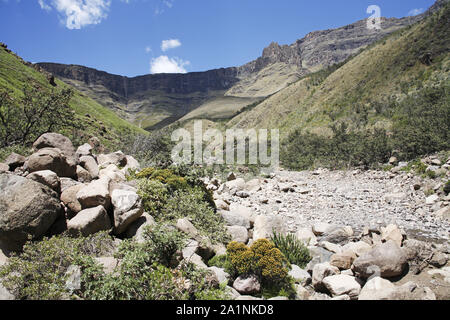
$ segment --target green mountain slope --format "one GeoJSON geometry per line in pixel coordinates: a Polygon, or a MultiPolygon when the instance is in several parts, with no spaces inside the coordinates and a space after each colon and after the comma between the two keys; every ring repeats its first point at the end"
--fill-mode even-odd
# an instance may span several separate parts
{"type": "MultiPolygon", "coordinates": [[[[113,111],[103,106],[74,89],[74,95],[70,102],[70,106],[74,111],[73,116],[80,128],[76,130],[68,129],[63,129],[61,133],[65,134],[75,142],[84,143],[89,137],[94,136],[98,137],[106,148],[112,147],[117,148],[117,144],[124,138],[129,135],[140,134],[147,134],[147,132],[118,117],[113,111]]],[[[51,90],[53,88],[49,80],[49,74],[37,67],[33,67],[31,64],[24,61],[3,45],[0,48],[0,90],[8,91],[15,98],[20,98],[23,94],[24,85],[34,82],[43,88],[51,90]]],[[[56,78],[54,90],[58,90],[71,87],[56,78]]]]}
{"type": "MultiPolygon", "coordinates": [[[[228,122],[227,127],[250,128],[280,128],[285,147],[298,142],[293,136],[309,133],[330,138],[336,132],[332,130],[344,122],[347,127],[346,132],[361,132],[378,128],[386,130],[390,137],[403,120],[401,112],[405,113],[405,104],[432,100],[425,98],[431,94],[429,90],[439,90],[439,96],[431,105],[443,105],[444,112],[450,110],[449,90],[450,58],[450,7],[448,3],[441,10],[414,25],[403,29],[372,45],[354,57],[339,65],[307,76],[274,95],[252,109],[239,115],[228,122]]],[[[415,114],[411,109],[410,116],[423,117],[423,112],[415,114]]],[[[448,112],[441,115],[450,118],[448,112]]],[[[448,125],[448,121],[437,125],[448,125]]],[[[450,130],[444,127],[440,130],[450,130]]]]}

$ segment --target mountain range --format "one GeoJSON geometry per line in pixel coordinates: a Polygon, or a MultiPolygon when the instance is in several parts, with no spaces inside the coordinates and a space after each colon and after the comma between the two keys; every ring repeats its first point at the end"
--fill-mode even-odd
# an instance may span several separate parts
{"type": "Polygon", "coordinates": [[[336,29],[311,32],[291,45],[280,45],[274,42],[264,49],[261,57],[242,66],[182,74],[152,74],[132,78],[116,75],[82,66],[50,63],[38,63],[37,66],[53,74],[64,82],[73,86],[100,104],[111,109],[122,118],[146,130],[158,129],[173,123],[192,119],[229,120],[250,106],[257,104],[307,75],[322,69],[340,63],[357,54],[366,47],[403,28],[419,21],[442,6],[445,1],[440,0],[425,13],[414,17],[396,18],[382,18],[381,30],[367,29],[367,19],[336,29]]]}

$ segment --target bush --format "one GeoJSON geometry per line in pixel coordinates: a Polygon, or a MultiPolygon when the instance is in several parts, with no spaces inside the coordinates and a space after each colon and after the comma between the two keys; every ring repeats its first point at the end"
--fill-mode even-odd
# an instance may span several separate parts
{"type": "Polygon", "coordinates": [[[8,263],[0,268],[0,279],[3,278],[3,285],[13,293],[17,299],[45,300],[62,299],[67,298],[69,295],[65,287],[65,273],[70,265],[79,265],[83,270],[87,269],[94,270],[96,265],[91,257],[107,255],[111,253],[114,247],[114,243],[111,237],[105,232],[103,232],[84,238],[72,238],[65,236],[59,236],[37,242],[28,242],[23,248],[23,252],[10,258],[8,263]]]}
{"type": "Polygon", "coordinates": [[[259,239],[250,248],[241,243],[233,242],[230,243],[227,248],[227,254],[228,258],[231,263],[231,268],[230,272],[235,276],[252,273],[260,277],[263,281],[274,282],[284,280],[287,276],[288,272],[287,268],[288,262],[279,249],[277,249],[273,243],[266,239],[259,239]]]}
{"type": "Polygon", "coordinates": [[[179,219],[187,217],[191,219],[192,223],[202,235],[209,237],[213,243],[227,243],[229,240],[229,236],[226,230],[224,221],[222,217],[214,212],[214,210],[204,198],[206,194],[198,187],[193,187],[186,190],[181,190],[175,191],[173,195],[169,198],[163,208],[162,208],[160,217],[163,221],[174,222],[179,219]]]}
{"type": "Polygon", "coordinates": [[[147,212],[156,217],[159,215],[160,211],[166,202],[168,197],[168,190],[166,186],[162,183],[158,181],[151,180],[145,179],[141,179],[137,181],[138,187],[138,194],[141,198],[143,203],[144,208],[147,212]]]}
{"type": "Polygon", "coordinates": [[[268,297],[276,296],[283,294],[291,298],[295,296],[295,292],[292,279],[288,275],[288,271],[289,263],[281,251],[275,247],[274,243],[266,239],[261,239],[254,242],[250,248],[241,243],[231,242],[227,247],[227,258],[228,262],[226,271],[235,278],[241,275],[254,274],[261,280],[263,296],[268,297]]]}
{"type": "Polygon", "coordinates": [[[450,192],[450,181],[447,181],[445,185],[443,190],[447,196],[450,192]]]}
{"type": "Polygon", "coordinates": [[[275,245],[284,255],[291,264],[295,264],[301,268],[304,268],[309,262],[312,258],[307,247],[292,234],[289,234],[285,236],[281,234],[278,234],[275,232],[272,237],[271,240],[275,245]]]}
{"type": "Polygon", "coordinates": [[[396,106],[397,110],[394,117],[393,143],[394,147],[400,151],[400,158],[408,160],[438,151],[450,149],[450,109],[448,106],[450,85],[446,84],[439,87],[425,88],[414,94],[409,96],[396,106]]]}
{"type": "Polygon", "coordinates": [[[227,255],[216,255],[208,261],[208,266],[210,267],[214,266],[219,268],[228,269],[229,267],[229,262],[227,258],[227,255]]]}
{"type": "Polygon", "coordinates": [[[42,134],[48,132],[56,131],[60,129],[75,128],[76,126],[72,110],[68,104],[74,95],[72,89],[65,89],[58,91],[53,90],[51,91],[45,89],[34,83],[24,86],[22,98],[14,99],[11,94],[2,90],[0,93],[0,147],[5,147],[15,145],[21,145],[26,146],[31,144],[42,134]]]}

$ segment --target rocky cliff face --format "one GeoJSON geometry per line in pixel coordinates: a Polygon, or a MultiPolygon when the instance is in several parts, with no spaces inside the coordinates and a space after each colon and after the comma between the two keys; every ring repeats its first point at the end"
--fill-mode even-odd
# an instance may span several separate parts
{"type": "MultiPolygon", "coordinates": [[[[115,75],[82,66],[41,63],[37,65],[76,87],[99,102],[119,112],[121,116],[148,129],[161,127],[179,119],[203,105],[224,97],[256,98],[265,97],[282,89],[304,75],[343,61],[365,47],[393,32],[422,19],[429,12],[415,17],[382,19],[382,30],[368,30],[366,19],[340,28],[311,32],[303,38],[290,45],[280,45],[274,42],[264,49],[261,57],[240,67],[213,70],[209,71],[183,74],[166,74],[148,75],[132,78],[115,75]]],[[[435,10],[448,0],[438,0],[430,10],[435,10]]]]}

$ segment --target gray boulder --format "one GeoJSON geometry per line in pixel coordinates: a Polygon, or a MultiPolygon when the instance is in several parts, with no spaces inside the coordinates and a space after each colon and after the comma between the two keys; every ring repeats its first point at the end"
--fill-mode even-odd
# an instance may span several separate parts
{"type": "Polygon", "coordinates": [[[321,292],[327,291],[326,290],[326,288],[323,283],[323,280],[327,277],[335,275],[338,275],[340,272],[338,268],[331,265],[327,262],[315,265],[312,272],[312,284],[315,290],[321,292]]]}
{"type": "Polygon", "coordinates": [[[56,133],[45,133],[38,138],[33,144],[33,150],[40,150],[46,148],[57,148],[68,158],[72,158],[73,161],[76,162],[76,152],[71,140],[63,135],[56,133]]]}
{"type": "Polygon", "coordinates": [[[23,156],[13,152],[6,158],[5,163],[6,164],[9,166],[9,170],[13,171],[17,168],[23,166],[26,160],[27,159],[23,156]]]}
{"type": "Polygon", "coordinates": [[[27,178],[31,179],[39,183],[43,184],[47,186],[58,193],[60,193],[61,189],[61,183],[59,178],[55,172],[48,170],[43,170],[45,171],[40,171],[34,172],[28,175],[27,178]]]}
{"type": "Polygon", "coordinates": [[[90,208],[100,206],[102,206],[108,209],[111,205],[111,199],[109,190],[110,180],[106,178],[101,178],[101,179],[93,181],[86,186],[80,189],[77,194],[77,199],[81,204],[83,209],[86,208],[90,208]]]}
{"type": "Polygon", "coordinates": [[[368,278],[374,275],[380,276],[384,278],[389,278],[401,275],[405,270],[407,266],[407,257],[398,245],[394,241],[390,240],[387,242],[376,246],[370,251],[357,258],[353,263],[352,271],[358,276],[362,278],[368,278]]]}
{"type": "Polygon", "coordinates": [[[248,276],[240,276],[235,280],[233,284],[233,288],[243,295],[250,295],[254,294],[259,293],[261,289],[261,285],[258,279],[255,275],[250,275],[248,276]]]}
{"type": "Polygon", "coordinates": [[[67,226],[69,233],[77,236],[80,232],[82,236],[87,236],[96,233],[100,231],[109,230],[111,227],[111,222],[105,209],[103,206],[96,206],[98,207],[83,210],[79,212],[76,216],[68,221],[67,226]]]}
{"type": "Polygon", "coordinates": [[[358,297],[361,290],[361,286],[359,282],[358,282],[356,278],[348,275],[343,275],[335,275],[324,278],[322,282],[326,289],[331,293],[333,297],[345,295],[349,296],[351,300],[356,300],[358,297]]]}
{"type": "Polygon", "coordinates": [[[64,204],[68,210],[69,216],[70,218],[82,210],[82,206],[80,202],[79,202],[77,198],[77,194],[81,189],[85,187],[85,185],[81,184],[77,185],[75,185],[64,190],[61,194],[60,199],[64,204]]]}
{"type": "Polygon", "coordinates": [[[0,174],[0,240],[4,245],[7,250],[20,250],[29,237],[36,239],[44,235],[56,220],[63,212],[57,193],[44,185],[23,177],[7,174],[0,174]]]}
{"type": "Polygon", "coordinates": [[[39,150],[35,153],[30,156],[28,162],[27,161],[28,170],[30,173],[38,171],[49,170],[54,172],[60,177],[76,177],[76,163],[68,158],[62,153],[60,149],[54,148],[45,148],[39,150]]]}
{"type": "Polygon", "coordinates": [[[119,235],[126,231],[129,225],[138,219],[142,215],[144,211],[141,199],[134,190],[130,190],[114,189],[111,194],[111,201],[114,208],[114,230],[115,234],[119,235]]]}
{"type": "Polygon", "coordinates": [[[303,285],[307,285],[312,282],[310,281],[312,280],[311,276],[307,271],[300,268],[299,266],[295,265],[291,265],[291,269],[288,274],[293,278],[295,282],[303,285]]]}
{"type": "Polygon", "coordinates": [[[274,232],[280,233],[285,235],[287,231],[284,222],[283,218],[279,216],[260,215],[255,218],[253,237],[254,241],[261,239],[270,239],[274,232]]]}
{"type": "Polygon", "coordinates": [[[248,232],[247,228],[240,226],[227,226],[227,230],[228,232],[231,236],[231,240],[233,241],[240,242],[245,244],[249,241],[248,232]]]}
{"type": "Polygon", "coordinates": [[[136,241],[141,242],[144,240],[143,235],[145,228],[149,227],[155,224],[156,223],[153,217],[147,213],[143,213],[140,217],[130,224],[126,231],[126,236],[129,238],[135,237],[136,241]]]}
{"type": "Polygon", "coordinates": [[[99,168],[97,163],[95,159],[91,156],[82,156],[81,158],[80,156],[79,162],[82,167],[88,171],[92,178],[93,179],[97,179],[99,176],[99,168]]]}

